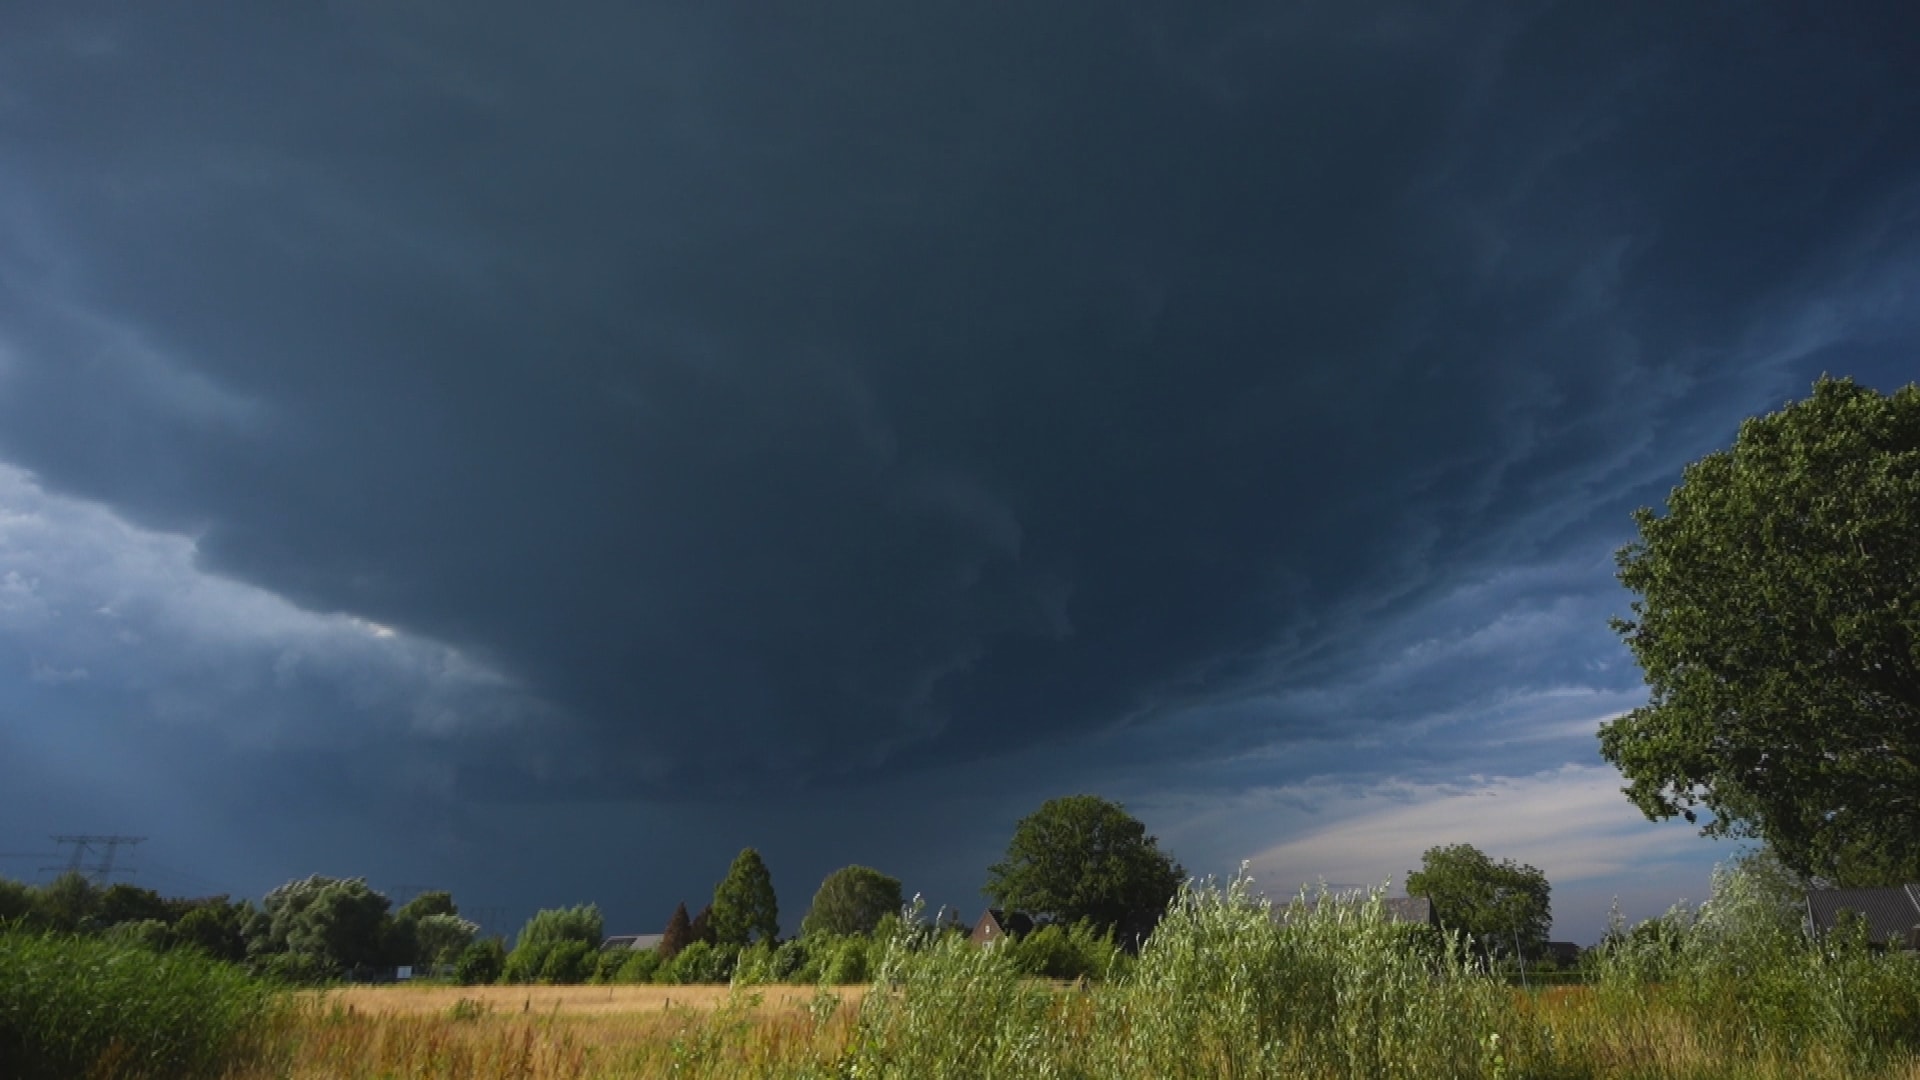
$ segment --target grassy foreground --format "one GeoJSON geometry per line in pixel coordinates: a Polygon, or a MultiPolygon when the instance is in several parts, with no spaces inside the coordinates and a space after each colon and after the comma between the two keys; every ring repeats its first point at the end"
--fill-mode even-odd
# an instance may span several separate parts
{"type": "Polygon", "coordinates": [[[1608,949],[1591,985],[1524,993],[1485,973],[1460,949],[1387,922],[1378,903],[1297,909],[1283,920],[1242,881],[1186,889],[1126,977],[1079,987],[1025,977],[1006,952],[906,928],[883,944],[874,985],[864,992],[787,988],[606,987],[366,988],[320,994],[262,995],[251,981],[220,985],[210,999],[186,979],[178,1002],[199,1001],[213,1023],[150,1003],[138,984],[99,967],[47,1007],[25,1004],[7,975],[58,979],[62,968],[0,952],[0,1040],[0,1046],[49,1046],[68,1055],[59,1068],[1,1073],[22,1076],[445,1077],[581,1080],[600,1077],[984,1078],[1417,1077],[1869,1080],[1920,1080],[1920,957],[1872,953],[1859,939],[1811,943],[1800,934],[1791,903],[1737,872],[1723,875],[1709,904],[1677,912],[1608,949]],[[199,1034],[172,1051],[95,1024],[83,1040],[70,1036],[104,1010],[151,1017],[126,1031],[166,1033],[171,1016],[199,1034]],[[178,1058],[141,1057],[150,1044],[178,1058]]]}
{"type": "Polygon", "coordinates": [[[1873,953],[1858,941],[1809,942],[1800,935],[1791,902],[1752,879],[1729,871],[1709,904],[1675,913],[1608,950],[1591,985],[1525,993],[1485,973],[1462,951],[1386,922],[1379,905],[1325,905],[1281,919],[1243,882],[1187,889],[1126,978],[1080,987],[1025,978],[1001,951],[904,931],[885,945],[874,986],[863,995],[775,988],[495,988],[484,991],[353,990],[311,1007],[287,1034],[292,1072],[254,1075],[578,1078],[638,1076],[977,1078],[1419,1077],[1614,1078],[1920,1080],[1920,958],[1873,953]]]}
{"type": "Polygon", "coordinates": [[[272,1062],[277,1038],[296,1022],[286,995],[240,970],[190,949],[161,953],[132,944],[87,937],[42,934],[0,929],[0,1076],[13,1080],[140,1077],[216,1078],[241,1067],[258,1068],[272,1062]]]}

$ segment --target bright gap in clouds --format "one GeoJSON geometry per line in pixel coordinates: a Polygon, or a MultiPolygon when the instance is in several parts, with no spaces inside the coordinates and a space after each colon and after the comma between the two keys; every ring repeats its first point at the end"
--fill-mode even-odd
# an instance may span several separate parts
{"type": "Polygon", "coordinates": [[[1468,842],[1496,859],[1508,859],[1537,866],[1553,884],[1554,936],[1591,945],[1605,932],[1608,909],[1616,901],[1631,923],[1661,913],[1681,898],[1704,899],[1712,863],[1735,856],[1737,847],[1702,844],[1694,829],[1680,822],[1647,822],[1621,792],[1621,776],[1609,766],[1570,764],[1533,775],[1474,780],[1464,784],[1382,783],[1356,798],[1337,789],[1302,785],[1274,795],[1326,810],[1335,820],[1317,828],[1302,814],[1296,837],[1250,856],[1250,869],[1277,900],[1319,884],[1372,887],[1388,885],[1393,895],[1402,895],[1406,872],[1418,868],[1422,852],[1432,847],[1468,842]]]}
{"type": "MultiPolygon", "coordinates": [[[[513,681],[448,647],[353,614],[308,612],[267,590],[200,571],[192,538],[139,528],[98,504],[45,492],[30,473],[0,462],[0,650],[39,693],[111,693],[142,704],[144,720],[209,724],[236,741],[290,743],[342,736],[342,727],[446,735],[507,720],[484,702],[515,694],[513,681]],[[317,711],[311,706],[317,691],[329,707],[317,711]]],[[[58,713],[57,702],[41,702],[40,716],[58,713]]]]}

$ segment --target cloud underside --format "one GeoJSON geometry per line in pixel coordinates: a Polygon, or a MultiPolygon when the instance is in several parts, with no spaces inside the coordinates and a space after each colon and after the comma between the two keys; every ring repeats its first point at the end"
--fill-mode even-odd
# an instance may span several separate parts
{"type": "MultiPolygon", "coordinates": [[[[1324,782],[1359,791],[1387,776],[1433,794],[1473,774],[1544,822],[1545,775],[1597,786],[1589,723],[1632,706],[1640,683],[1605,624],[1624,607],[1609,555],[1690,461],[1827,370],[1883,385],[1910,377],[1920,278],[1920,96],[1886,26],[1569,9],[1536,15],[1497,5],[1025,13],[1015,25],[982,7],[765,15],[613,8],[556,19],[424,5],[342,4],[296,18],[259,8],[205,35],[148,12],[0,16],[0,559],[0,693],[107,739],[177,731],[245,756],[252,782],[325,792],[363,785],[460,804],[733,801],[774,811],[917,777],[1010,792],[1105,783],[1192,825],[1229,793],[1324,782]]],[[[47,724],[0,735],[63,762],[69,739],[47,724]]],[[[1622,841],[1596,835],[1575,875],[1621,867],[1622,841]]]]}

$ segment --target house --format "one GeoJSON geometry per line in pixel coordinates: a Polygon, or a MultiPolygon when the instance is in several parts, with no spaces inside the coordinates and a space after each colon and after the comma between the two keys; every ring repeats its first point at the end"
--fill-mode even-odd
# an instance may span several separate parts
{"type": "Polygon", "coordinates": [[[1004,939],[1017,939],[1033,931],[1042,922],[1028,913],[989,908],[981,916],[969,936],[970,942],[977,945],[986,945],[1004,939]]]}
{"type": "Polygon", "coordinates": [[[1806,899],[1808,927],[1818,936],[1834,930],[1844,912],[1851,912],[1865,921],[1870,942],[1879,947],[1920,950],[1920,883],[1893,887],[1819,890],[1809,892],[1806,899]]]}
{"type": "Polygon", "coordinates": [[[1577,966],[1583,951],[1577,943],[1560,941],[1547,941],[1540,956],[1542,960],[1551,962],[1554,966],[1568,971],[1577,966]]]}
{"type": "Polygon", "coordinates": [[[657,949],[664,937],[664,934],[640,934],[636,935],[619,935],[607,937],[600,946],[601,951],[622,948],[640,951],[657,949]]]}

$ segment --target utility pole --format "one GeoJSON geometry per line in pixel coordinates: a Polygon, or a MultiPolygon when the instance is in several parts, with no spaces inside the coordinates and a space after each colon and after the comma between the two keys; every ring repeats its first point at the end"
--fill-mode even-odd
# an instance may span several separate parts
{"type": "MultiPolygon", "coordinates": [[[[114,864],[120,847],[133,847],[144,841],[145,836],[75,834],[50,837],[56,844],[72,846],[72,852],[65,866],[46,866],[41,868],[42,872],[84,873],[96,886],[104,886],[115,871],[114,864]],[[87,865],[86,857],[94,852],[98,847],[98,861],[87,865]]],[[[122,869],[120,873],[132,873],[122,869]]]]}

